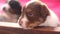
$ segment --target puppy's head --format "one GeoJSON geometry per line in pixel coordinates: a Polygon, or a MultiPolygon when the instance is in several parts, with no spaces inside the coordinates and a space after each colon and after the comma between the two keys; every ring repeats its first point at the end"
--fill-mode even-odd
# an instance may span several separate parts
{"type": "Polygon", "coordinates": [[[3,10],[7,13],[15,14],[20,15],[21,13],[21,8],[22,8],[19,2],[15,0],[9,0],[9,2],[8,0],[6,4],[3,8],[3,10]]]}
{"type": "Polygon", "coordinates": [[[33,1],[35,2],[31,1],[29,2],[24,6],[23,11],[20,18],[19,17],[19,21],[18,21],[21,27],[22,26],[24,28],[31,29],[29,28],[33,28],[45,22],[47,17],[48,15],[49,17],[49,11],[47,7],[43,4],[39,2],[35,1],[33,1]]]}

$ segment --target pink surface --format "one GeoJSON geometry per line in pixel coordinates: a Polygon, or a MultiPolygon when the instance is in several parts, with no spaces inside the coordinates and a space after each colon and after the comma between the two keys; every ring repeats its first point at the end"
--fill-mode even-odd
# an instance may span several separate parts
{"type": "MultiPolygon", "coordinates": [[[[49,8],[55,12],[59,18],[60,20],[60,0],[39,0],[47,4],[49,8]]],[[[26,2],[30,1],[28,0],[19,0],[19,2],[20,2],[22,6],[24,6],[26,2]]],[[[0,0],[0,6],[2,6],[5,2],[5,0],[0,0]]],[[[0,13],[3,13],[1,10],[0,13]]]]}

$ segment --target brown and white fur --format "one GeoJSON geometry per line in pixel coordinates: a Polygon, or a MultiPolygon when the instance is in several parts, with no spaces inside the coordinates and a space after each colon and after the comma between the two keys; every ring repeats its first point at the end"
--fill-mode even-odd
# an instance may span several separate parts
{"type": "Polygon", "coordinates": [[[58,18],[55,13],[48,8],[47,5],[40,1],[29,1],[29,3],[28,1],[24,7],[23,7],[21,16],[20,17],[18,21],[19,24],[22,28],[27,29],[31,29],[38,26],[46,26],[53,27],[57,27],[59,22],[58,18]]]}
{"type": "Polygon", "coordinates": [[[15,0],[7,0],[6,5],[5,3],[2,7],[2,10],[5,12],[2,14],[0,14],[0,22],[17,22],[18,19],[21,14],[21,8],[22,8],[19,2],[15,0]]]}

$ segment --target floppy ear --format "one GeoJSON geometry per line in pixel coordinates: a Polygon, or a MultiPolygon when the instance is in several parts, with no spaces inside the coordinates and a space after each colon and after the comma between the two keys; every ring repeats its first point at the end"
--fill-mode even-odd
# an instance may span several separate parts
{"type": "Polygon", "coordinates": [[[47,7],[48,6],[43,5],[41,9],[41,13],[42,17],[45,17],[49,15],[49,11],[47,7]]]}

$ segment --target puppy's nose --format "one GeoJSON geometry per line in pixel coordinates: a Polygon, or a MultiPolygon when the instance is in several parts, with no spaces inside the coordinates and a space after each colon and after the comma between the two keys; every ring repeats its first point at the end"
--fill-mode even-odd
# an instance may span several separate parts
{"type": "Polygon", "coordinates": [[[19,25],[22,26],[23,22],[24,21],[19,21],[19,25]]]}

